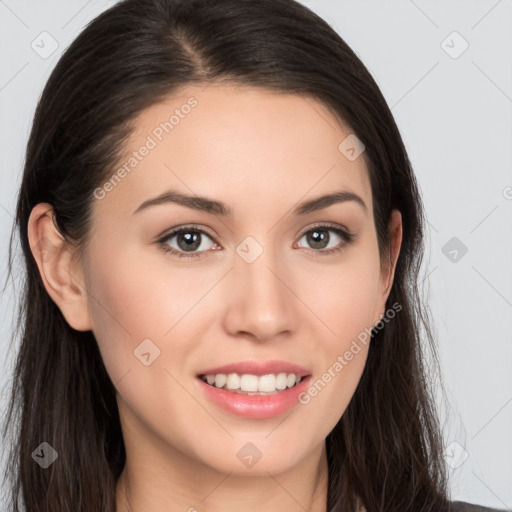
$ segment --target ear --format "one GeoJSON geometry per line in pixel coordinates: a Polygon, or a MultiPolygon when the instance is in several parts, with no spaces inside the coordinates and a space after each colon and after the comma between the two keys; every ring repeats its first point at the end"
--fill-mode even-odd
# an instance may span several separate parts
{"type": "Polygon", "coordinates": [[[32,253],[38,267],[45,288],[51,298],[59,308],[69,325],[76,330],[83,331],[91,330],[90,316],[87,305],[87,295],[84,284],[83,274],[81,266],[73,262],[73,249],[60,233],[54,219],[53,207],[47,203],[39,203],[32,209],[28,223],[28,238],[32,253]]]}
{"type": "Polygon", "coordinates": [[[379,287],[378,311],[379,315],[374,320],[374,326],[378,323],[385,314],[386,302],[392,287],[397,262],[402,242],[402,218],[400,210],[394,209],[391,214],[391,218],[388,226],[390,241],[389,253],[385,261],[382,266],[379,287]]]}

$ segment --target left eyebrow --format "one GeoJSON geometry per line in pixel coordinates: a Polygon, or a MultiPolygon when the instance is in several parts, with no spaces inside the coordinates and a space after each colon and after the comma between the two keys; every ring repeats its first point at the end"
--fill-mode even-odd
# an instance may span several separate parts
{"type": "MultiPolygon", "coordinates": [[[[184,194],[173,190],[168,190],[160,195],[145,201],[134,211],[132,215],[150,207],[167,203],[172,203],[181,205],[193,209],[206,212],[212,214],[227,217],[233,217],[234,213],[232,209],[222,202],[201,196],[184,194]]],[[[321,196],[307,201],[300,204],[293,210],[293,214],[301,216],[326,208],[334,204],[350,201],[354,201],[367,211],[367,206],[361,197],[354,193],[349,191],[338,191],[331,194],[321,196]]]]}
{"type": "Polygon", "coordinates": [[[328,207],[334,204],[350,201],[353,201],[360,205],[366,212],[368,209],[365,203],[361,197],[354,193],[349,191],[339,191],[331,194],[321,196],[300,204],[293,212],[296,215],[305,215],[328,207]]]}

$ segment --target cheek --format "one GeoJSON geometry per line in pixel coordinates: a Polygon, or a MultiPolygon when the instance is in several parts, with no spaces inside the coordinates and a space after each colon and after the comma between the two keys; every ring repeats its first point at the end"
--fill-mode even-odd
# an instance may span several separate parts
{"type": "Polygon", "coordinates": [[[366,363],[370,341],[369,334],[363,342],[342,333],[335,344],[325,344],[321,359],[323,363],[316,365],[314,374],[308,387],[299,398],[302,434],[306,438],[316,438],[323,439],[331,432],[345,412],[357,388],[366,363]]]}
{"type": "Polygon", "coordinates": [[[303,269],[303,275],[311,276],[303,283],[301,288],[305,303],[319,316],[321,332],[325,333],[324,339],[332,340],[329,344],[329,352],[341,350],[354,338],[361,332],[373,325],[376,305],[378,301],[379,269],[379,261],[373,251],[360,249],[347,254],[334,265],[318,265],[303,269]]]}
{"type": "Polygon", "coordinates": [[[185,318],[192,292],[179,279],[162,278],[162,269],[145,257],[135,251],[132,256],[117,260],[118,264],[109,263],[112,259],[97,259],[94,267],[95,271],[89,282],[91,293],[95,297],[89,302],[93,319],[93,330],[105,367],[117,391],[125,417],[136,414],[139,419],[161,427],[163,437],[171,431],[176,439],[187,430],[186,426],[179,424],[181,416],[176,419],[176,425],[170,425],[170,411],[190,410],[196,404],[182,386],[185,369],[193,334],[184,332],[185,318]],[[181,340],[181,344],[175,344],[175,340],[181,340]]]}
{"type": "Polygon", "coordinates": [[[145,340],[149,339],[162,351],[165,338],[164,334],[170,330],[182,314],[181,302],[175,299],[181,295],[179,282],[164,281],[158,274],[156,267],[146,262],[135,254],[120,250],[117,256],[104,245],[104,251],[91,257],[93,272],[88,279],[89,304],[94,334],[98,342],[103,359],[114,383],[136,363],[140,364],[133,351],[145,340]]]}
{"type": "Polygon", "coordinates": [[[318,364],[315,369],[315,375],[301,403],[305,409],[312,412],[307,415],[308,431],[315,432],[322,431],[326,436],[344,413],[356,389],[365,366],[371,340],[370,335],[378,296],[379,262],[374,251],[355,251],[344,259],[342,263],[329,268],[317,266],[315,270],[309,268],[309,276],[315,275],[315,279],[308,280],[308,288],[303,287],[304,292],[321,321],[323,335],[318,341],[318,350],[316,354],[318,364]],[[318,288],[323,283],[322,289],[318,288]]]}
{"type": "Polygon", "coordinates": [[[203,300],[204,294],[218,282],[218,271],[170,267],[175,264],[166,259],[165,253],[128,246],[121,250],[122,244],[118,241],[108,246],[103,244],[103,252],[98,252],[91,257],[91,268],[95,270],[88,278],[89,306],[93,322],[93,331],[98,342],[103,359],[114,383],[130,369],[142,366],[135,354],[143,342],[158,354],[155,364],[159,366],[185,368],[187,355],[200,341],[199,334],[206,331],[211,311],[208,300],[203,300]],[[148,338],[155,346],[147,343],[148,338]]]}

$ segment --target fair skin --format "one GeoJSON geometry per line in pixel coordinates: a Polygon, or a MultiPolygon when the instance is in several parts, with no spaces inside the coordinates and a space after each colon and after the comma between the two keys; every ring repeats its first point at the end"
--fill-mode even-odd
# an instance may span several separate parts
{"type": "MultiPolygon", "coordinates": [[[[192,96],[199,102],[160,142],[139,162],[103,199],[93,198],[92,242],[82,260],[73,258],[74,253],[55,228],[49,203],[35,206],[29,221],[29,239],[45,288],[73,329],[93,331],[112,382],[116,385],[127,462],[117,486],[117,512],[203,511],[207,512],[304,510],[324,512],[327,493],[327,464],[324,440],[340,419],[356,389],[366,361],[368,344],[306,405],[296,404],[287,415],[266,419],[242,419],[222,410],[202,394],[195,374],[202,369],[238,361],[280,359],[309,368],[316,380],[347,350],[360,333],[378,323],[385,311],[402,237],[400,212],[394,210],[389,227],[391,239],[390,264],[380,265],[369,178],[363,155],[350,162],[337,148],[349,134],[319,102],[292,95],[280,95],[254,88],[210,85],[188,87],[171,98],[144,111],[137,120],[135,132],[126,145],[127,155],[140,149],[154,129],[192,96]],[[139,205],[169,189],[222,201],[235,212],[233,217],[225,217],[168,202],[133,213],[139,205]],[[195,257],[183,258],[164,252],[158,241],[173,228],[194,224],[205,231],[195,257]],[[302,216],[291,213],[300,202],[344,189],[360,196],[367,209],[353,201],[340,202],[302,216]],[[349,245],[331,229],[323,233],[330,238],[320,249],[305,234],[318,222],[329,222],[356,235],[349,245]],[[148,367],[134,356],[134,350],[146,338],[160,349],[160,356],[148,367]],[[250,235],[264,250],[251,264],[238,255],[236,247],[250,235]],[[242,464],[236,453],[250,441],[263,455],[252,468],[242,464]],[[50,243],[51,255],[43,258],[37,248],[50,243]],[[345,244],[343,251],[329,254],[318,253],[345,244]]],[[[185,253],[186,244],[175,235],[166,245],[185,253]]]]}

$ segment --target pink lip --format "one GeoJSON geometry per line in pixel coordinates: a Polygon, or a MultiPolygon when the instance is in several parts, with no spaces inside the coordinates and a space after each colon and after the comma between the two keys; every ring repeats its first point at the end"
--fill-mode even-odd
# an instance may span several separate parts
{"type": "MultiPolygon", "coordinates": [[[[196,381],[206,396],[220,408],[234,415],[250,419],[265,419],[275,417],[283,414],[299,403],[299,395],[307,389],[311,380],[311,375],[302,379],[300,383],[291,388],[284,390],[272,395],[244,395],[229,391],[219,389],[208,384],[199,378],[196,378],[196,381]]],[[[225,373],[216,369],[214,373],[225,373]]],[[[254,366],[252,372],[254,375],[254,366]]],[[[264,367],[268,370],[268,366],[264,367]]]]}
{"type": "Polygon", "coordinates": [[[213,374],[223,374],[236,373],[240,375],[245,374],[251,374],[259,376],[270,374],[286,373],[288,374],[293,373],[298,376],[305,377],[311,374],[311,372],[303,367],[283,361],[275,360],[271,360],[269,361],[245,361],[228,364],[221,366],[207,369],[198,373],[197,376],[213,374]]]}

